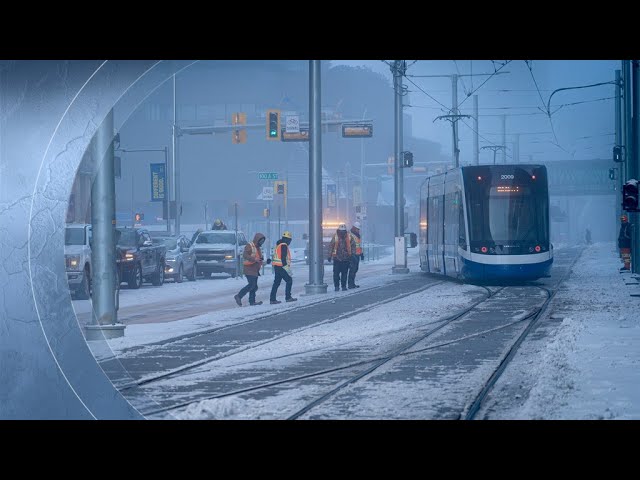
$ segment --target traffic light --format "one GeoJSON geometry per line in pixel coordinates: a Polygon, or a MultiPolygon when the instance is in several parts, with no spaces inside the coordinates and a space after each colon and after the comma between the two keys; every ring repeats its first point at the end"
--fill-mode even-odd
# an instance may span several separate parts
{"type": "Polygon", "coordinates": [[[144,220],[144,214],[142,213],[136,213],[135,216],[135,220],[136,222],[140,222],[140,221],[144,220]]]}
{"type": "Polygon", "coordinates": [[[402,153],[403,157],[402,158],[402,167],[409,168],[413,166],[413,156],[412,152],[406,151],[402,153]]]}
{"type": "Polygon", "coordinates": [[[232,133],[232,143],[235,144],[239,144],[246,143],[247,139],[247,131],[245,130],[233,130],[232,133]]]}
{"type": "Polygon", "coordinates": [[[277,194],[284,194],[285,192],[285,187],[284,183],[278,183],[277,186],[277,194]]]}
{"type": "Polygon", "coordinates": [[[609,171],[609,177],[611,180],[615,180],[615,168],[610,168],[609,171]]]}
{"type": "Polygon", "coordinates": [[[619,163],[623,161],[622,154],[622,147],[620,146],[614,146],[613,151],[613,161],[619,163]]]}
{"type": "Polygon", "coordinates": [[[622,206],[625,211],[632,212],[638,212],[638,180],[632,179],[623,184],[622,201],[622,206]]]}
{"type": "Polygon", "coordinates": [[[280,127],[280,110],[268,110],[266,117],[267,140],[280,140],[280,134],[281,136],[280,127]]]}

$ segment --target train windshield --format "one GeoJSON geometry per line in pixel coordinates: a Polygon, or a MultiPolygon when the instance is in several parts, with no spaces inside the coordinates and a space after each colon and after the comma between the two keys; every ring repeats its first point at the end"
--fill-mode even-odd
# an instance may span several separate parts
{"type": "Polygon", "coordinates": [[[478,242],[488,245],[519,246],[538,244],[545,244],[549,243],[548,218],[548,194],[545,175],[541,172],[535,177],[526,172],[526,174],[481,175],[471,176],[467,180],[467,195],[468,209],[471,213],[470,218],[470,240],[472,244],[478,242]]]}

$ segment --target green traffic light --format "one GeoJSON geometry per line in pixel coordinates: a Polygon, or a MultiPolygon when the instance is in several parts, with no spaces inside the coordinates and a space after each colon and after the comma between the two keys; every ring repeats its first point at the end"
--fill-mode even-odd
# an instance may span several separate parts
{"type": "Polygon", "coordinates": [[[271,136],[273,137],[277,136],[277,132],[275,130],[271,130],[270,135],[271,136]]]}

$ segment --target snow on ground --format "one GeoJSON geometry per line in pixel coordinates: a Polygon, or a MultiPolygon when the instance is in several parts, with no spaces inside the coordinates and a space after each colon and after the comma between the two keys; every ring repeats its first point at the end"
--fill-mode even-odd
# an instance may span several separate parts
{"type": "MultiPolygon", "coordinates": [[[[407,336],[411,336],[411,329],[434,322],[466,307],[485,293],[484,288],[468,285],[446,284],[435,286],[420,293],[385,304],[347,318],[336,323],[332,322],[306,329],[294,335],[289,335],[258,348],[253,348],[218,361],[214,372],[236,368],[250,372],[259,362],[270,359],[269,368],[291,371],[299,361],[309,362],[309,351],[317,351],[320,356],[323,349],[334,349],[349,345],[356,345],[368,350],[368,357],[388,351],[390,343],[404,343],[407,336]],[[295,353],[306,353],[297,357],[295,353]]],[[[257,401],[252,399],[228,398],[205,400],[193,404],[181,412],[174,414],[175,419],[247,419],[282,418],[304,405],[305,395],[314,395],[314,391],[322,386],[311,383],[280,391],[277,395],[257,401]]],[[[186,375],[161,382],[153,386],[163,391],[172,386],[196,385],[211,380],[212,371],[210,366],[203,366],[186,375]]],[[[393,394],[397,391],[383,397],[384,402],[393,403],[393,394]]]]}
{"type": "Polygon", "coordinates": [[[640,286],[624,284],[632,281],[631,274],[619,274],[621,263],[613,243],[597,243],[585,250],[573,269],[573,273],[552,302],[558,307],[553,315],[562,316],[563,320],[553,337],[547,340],[536,358],[519,358],[517,362],[526,362],[533,388],[523,405],[492,414],[492,418],[541,419],[640,419],[640,318],[637,313],[640,306],[640,297],[630,297],[631,292],[640,294],[640,286]]]}
{"type": "MultiPolygon", "coordinates": [[[[322,301],[326,301],[328,297],[323,295],[300,295],[297,302],[290,304],[284,302],[278,305],[270,305],[267,301],[264,305],[248,308],[239,308],[231,301],[228,309],[173,322],[159,323],[132,324],[127,326],[124,337],[102,341],[89,341],[90,348],[97,359],[101,360],[114,356],[121,356],[123,351],[132,347],[150,344],[183,335],[239,323],[261,316],[276,313],[322,301]]],[[[218,280],[201,280],[179,284],[168,283],[160,287],[127,291],[122,289],[121,294],[126,293],[131,295],[121,295],[120,307],[137,305],[169,300],[188,301],[188,297],[193,297],[205,294],[210,295],[221,294],[230,288],[235,292],[245,285],[245,280],[222,279],[218,280]]],[[[336,294],[331,290],[331,269],[325,268],[325,281],[330,283],[328,295],[354,295],[367,289],[398,279],[391,271],[391,258],[387,256],[374,262],[369,262],[361,268],[361,272],[370,266],[389,265],[389,269],[372,275],[360,277],[360,272],[357,280],[361,288],[336,294]]],[[[74,301],[75,312],[88,311],[91,307],[90,301],[74,301]]],[[[306,283],[309,275],[298,275],[294,274],[294,283],[299,282],[306,283]]],[[[263,293],[269,290],[270,283],[263,280],[260,285],[263,293]]],[[[306,271],[307,266],[302,266],[301,270],[306,271]]],[[[149,315],[153,315],[152,306],[149,315]]]]}

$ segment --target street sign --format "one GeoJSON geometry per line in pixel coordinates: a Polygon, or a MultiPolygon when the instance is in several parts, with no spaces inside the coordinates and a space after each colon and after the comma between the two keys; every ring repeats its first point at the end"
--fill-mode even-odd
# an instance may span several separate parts
{"type": "Polygon", "coordinates": [[[273,187],[263,187],[262,196],[262,200],[272,201],[273,199],[274,190],[273,187]]]}
{"type": "Polygon", "coordinates": [[[300,133],[299,116],[295,115],[296,116],[286,116],[285,131],[287,133],[300,133]]]}
{"type": "Polygon", "coordinates": [[[159,201],[163,201],[165,198],[165,167],[164,163],[150,163],[151,177],[151,202],[159,201]]]}
{"type": "Polygon", "coordinates": [[[258,179],[261,180],[277,180],[278,178],[278,173],[276,172],[259,172],[258,175],[258,179]]]}
{"type": "Polygon", "coordinates": [[[346,138],[359,138],[372,137],[373,133],[373,124],[342,124],[342,136],[346,138]]]}
{"type": "Polygon", "coordinates": [[[309,142],[309,128],[304,128],[300,128],[298,132],[294,132],[290,133],[283,129],[281,133],[281,141],[286,142],[302,142],[300,141],[309,142]]]}

